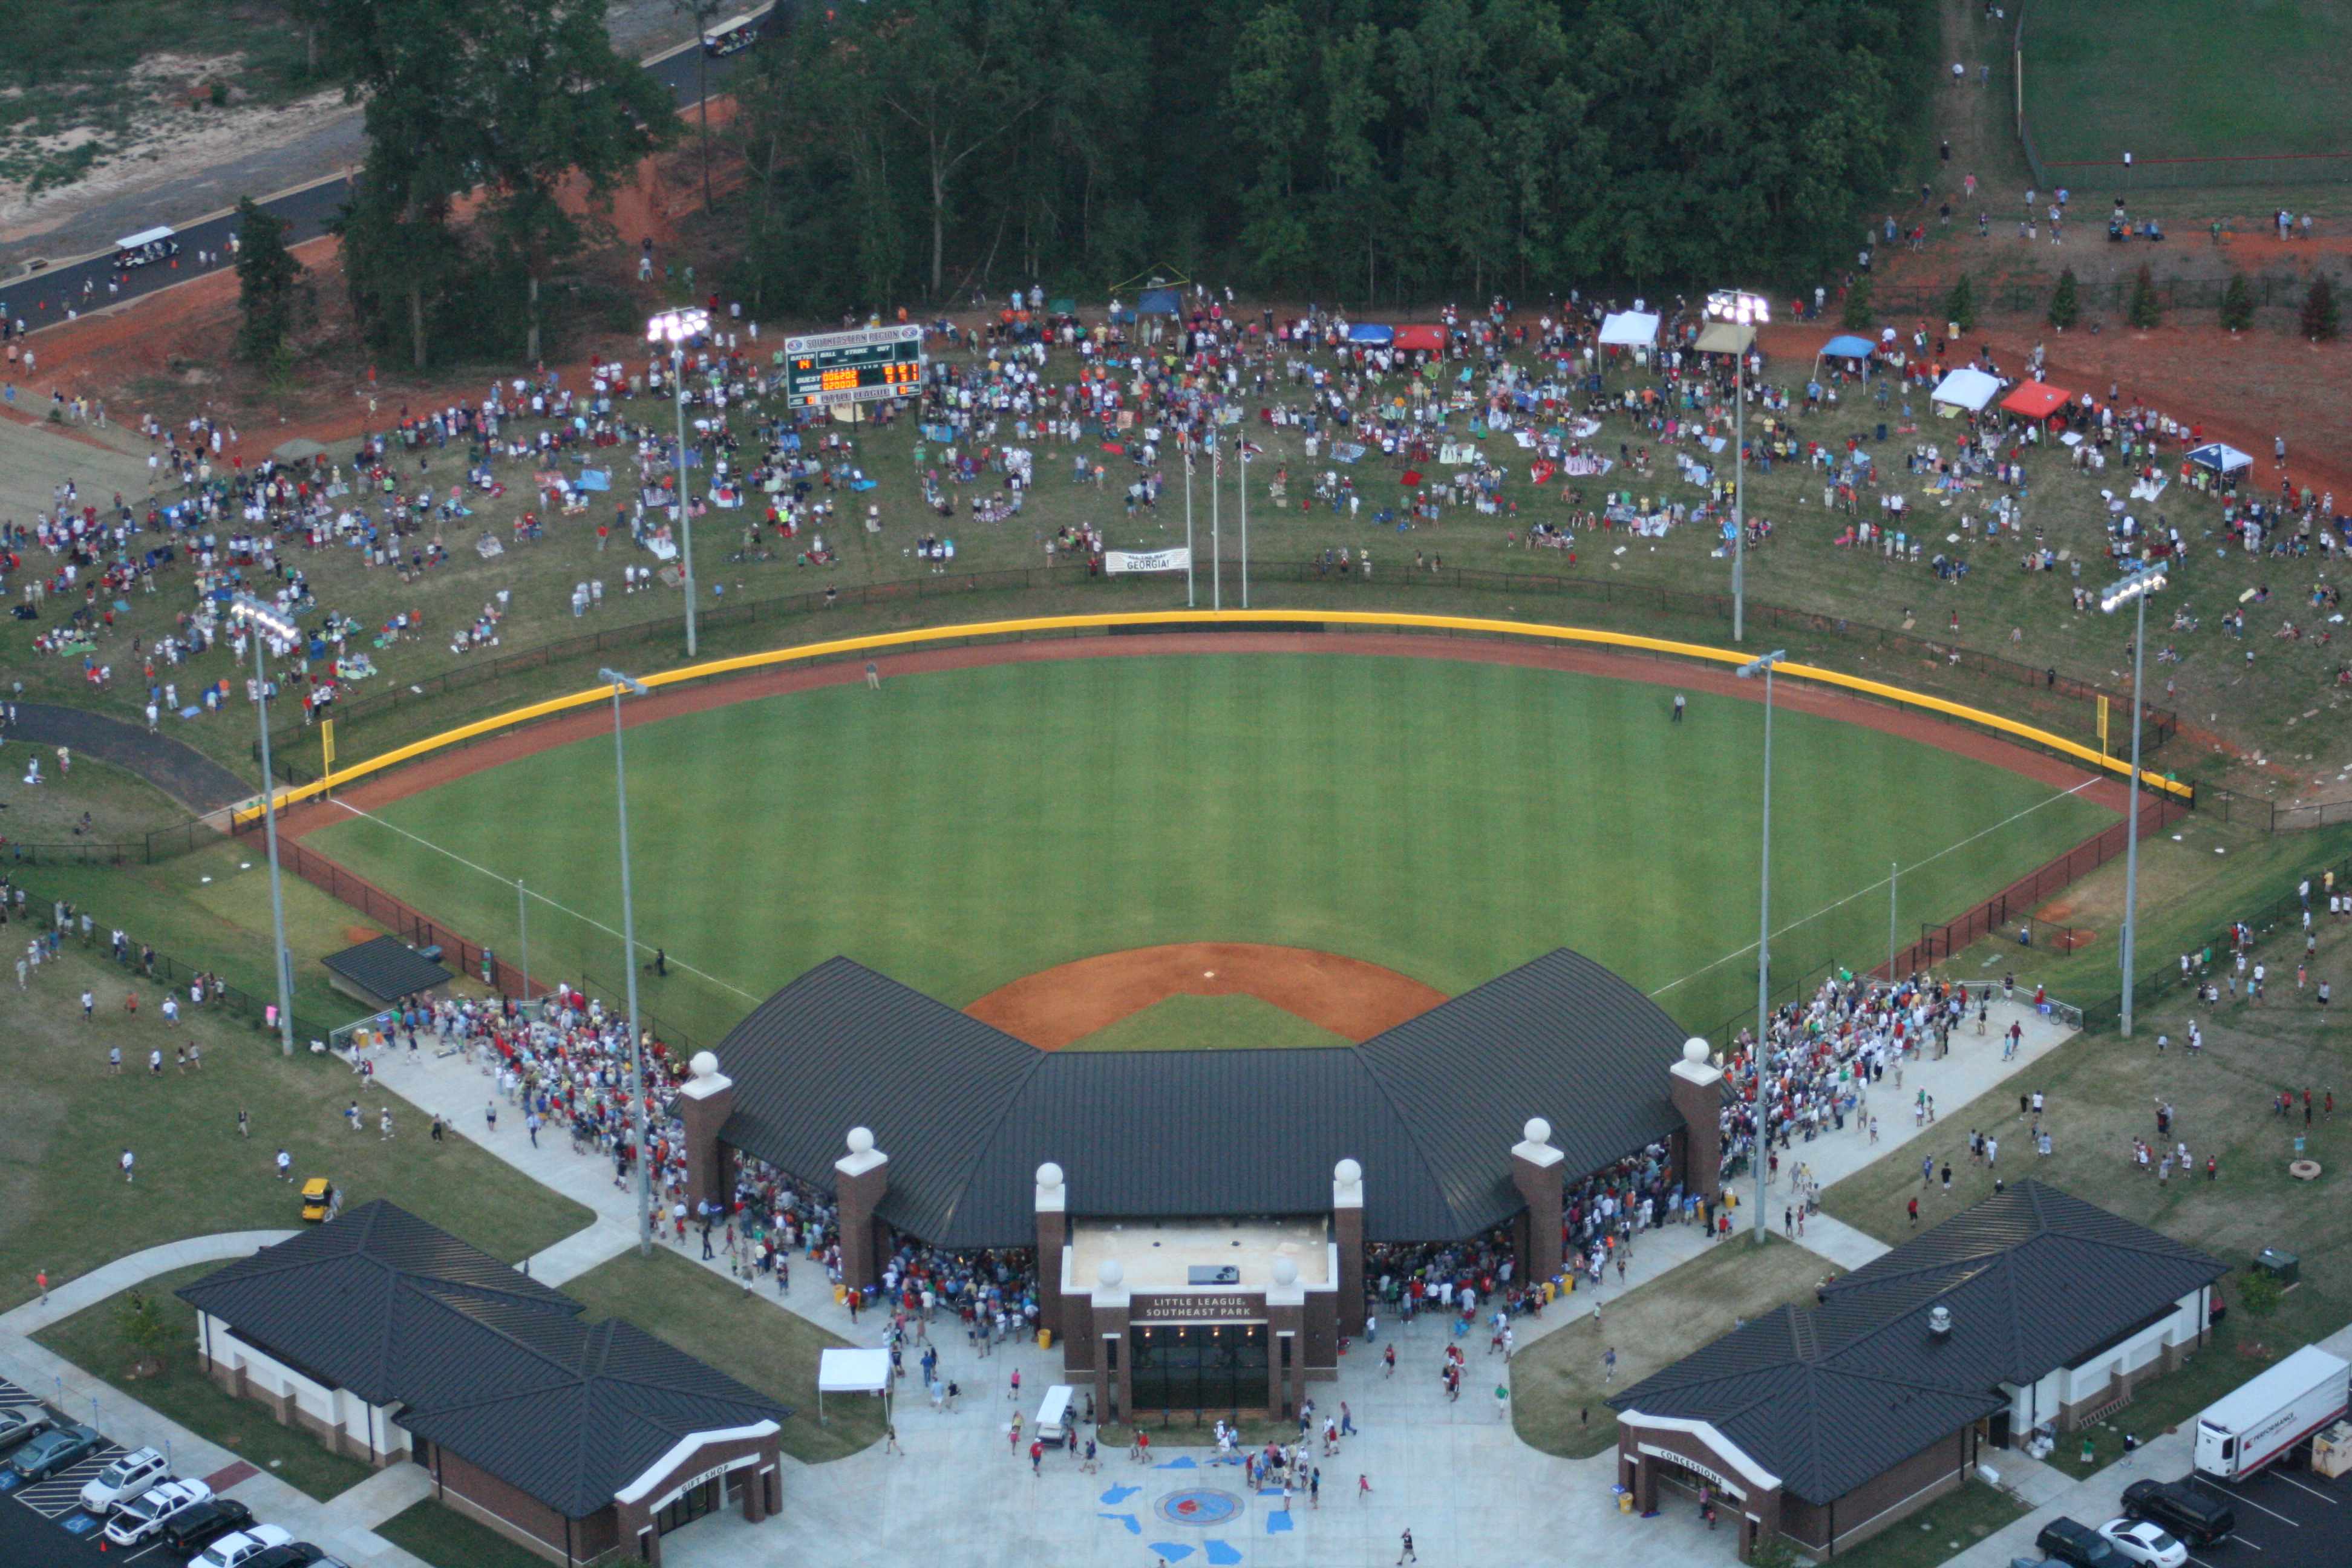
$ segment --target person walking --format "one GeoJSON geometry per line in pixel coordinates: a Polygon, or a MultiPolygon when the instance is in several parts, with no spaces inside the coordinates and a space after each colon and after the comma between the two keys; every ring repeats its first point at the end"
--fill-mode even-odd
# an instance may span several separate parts
{"type": "Polygon", "coordinates": [[[275,1164],[278,1180],[286,1182],[291,1182],[291,1160],[289,1152],[282,1146],[275,1155],[275,1164]]]}
{"type": "Polygon", "coordinates": [[[1684,721],[1686,704],[1686,699],[1684,693],[1676,692],[1673,700],[1670,723],[1679,724],[1684,721]]]}
{"type": "Polygon", "coordinates": [[[49,1282],[45,1265],[37,1269],[36,1281],[40,1303],[44,1305],[47,1304],[49,1294],[49,1282]]]}
{"type": "Polygon", "coordinates": [[[1409,1527],[1403,1530],[1402,1536],[1402,1546],[1400,1557],[1396,1560],[1399,1566],[1409,1562],[1417,1563],[1418,1560],[1412,1531],[1409,1527]]]}
{"type": "Polygon", "coordinates": [[[121,1153],[119,1164],[127,1184],[134,1183],[135,1179],[134,1172],[135,1157],[131,1148],[125,1147],[121,1153]]]}

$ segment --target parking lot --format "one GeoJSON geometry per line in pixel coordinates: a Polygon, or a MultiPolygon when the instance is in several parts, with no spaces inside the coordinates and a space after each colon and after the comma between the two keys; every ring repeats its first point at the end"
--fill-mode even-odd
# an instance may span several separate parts
{"type": "Polygon", "coordinates": [[[2189,1485],[2210,1495],[2229,1500],[2236,1513],[2237,1528],[2231,1539],[2218,1545],[2193,1549],[2189,1562],[2205,1568],[2343,1568],[2352,1558],[2352,1478],[2325,1479],[2306,1470],[2272,1468],[2240,1485],[2224,1484],[2200,1475],[2184,1478],[2189,1485]]]}
{"type": "MultiPolygon", "coordinates": [[[[155,1544],[131,1552],[100,1553],[100,1520],[79,1509],[77,1499],[84,1484],[123,1449],[110,1441],[84,1460],[45,1480],[23,1484],[12,1469],[0,1468],[0,1563],[15,1568],[52,1568],[105,1561],[108,1564],[138,1561],[157,1551],[155,1544]]],[[[6,1381],[0,1379],[0,1408],[47,1405],[47,1402],[6,1381]]]]}

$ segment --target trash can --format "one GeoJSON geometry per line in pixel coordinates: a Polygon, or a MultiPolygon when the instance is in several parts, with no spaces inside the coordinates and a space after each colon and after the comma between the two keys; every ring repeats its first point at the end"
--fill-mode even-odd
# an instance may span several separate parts
{"type": "Polygon", "coordinates": [[[2292,1287],[2299,1281],[2299,1255],[2274,1248],[2264,1248],[2254,1259],[2254,1268],[2271,1277],[2282,1287],[2292,1287]]]}
{"type": "Polygon", "coordinates": [[[1037,1346],[1042,1350],[1049,1350],[1052,1345],[1052,1331],[1047,1328],[1040,1328],[1037,1332],[1037,1346]]]}
{"type": "Polygon", "coordinates": [[[1884,422],[1878,422],[1875,426],[1875,441],[1884,442],[1888,438],[1888,426],[1884,422]]]}

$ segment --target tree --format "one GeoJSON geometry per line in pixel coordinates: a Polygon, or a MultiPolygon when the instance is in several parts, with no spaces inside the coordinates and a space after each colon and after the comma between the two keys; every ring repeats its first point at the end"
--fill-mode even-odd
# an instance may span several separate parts
{"type": "Polygon", "coordinates": [[[1947,321],[1955,324],[1959,331],[1965,332],[1972,329],[1975,323],[1976,304],[1971,279],[1964,271],[1956,280],[1945,301],[1944,315],[1947,321]]]}
{"type": "Polygon", "coordinates": [[[2153,329],[2161,323],[2161,307],[2157,296],[2150,268],[2144,262],[2137,271],[2126,311],[2127,323],[2138,329],[2153,329]]]}
{"type": "Polygon", "coordinates": [[[1863,330],[1874,326],[1875,319],[1872,298],[1872,278],[1865,274],[1857,277],[1848,289],[1843,303],[1842,323],[1849,329],[1863,330]]]}
{"type": "Polygon", "coordinates": [[[1277,281],[1304,276],[1312,237],[1297,199],[1298,163],[1307,153],[1307,42],[1296,5],[1288,0],[1274,0],[1245,23],[1236,42],[1227,91],[1235,141],[1250,172],[1240,195],[1244,223],[1240,237],[1244,256],[1259,277],[1277,281]]]}
{"type": "Polygon", "coordinates": [[[250,363],[268,364],[275,361],[292,327],[299,287],[304,269],[285,243],[290,225],[245,197],[237,204],[237,254],[236,262],[242,321],[236,348],[239,357],[250,363]]]}
{"type": "Polygon", "coordinates": [[[153,1377],[163,1370],[163,1354],[175,1340],[173,1331],[162,1316],[152,1299],[140,1289],[132,1289],[116,1304],[115,1316],[117,1331],[132,1354],[134,1375],[153,1377]]]}
{"type": "Polygon", "coordinates": [[[2233,269],[2226,284],[2220,308],[2221,324],[2232,332],[2242,331],[2251,324],[2254,307],[2250,285],[2243,273],[2233,269]]]}
{"type": "Polygon", "coordinates": [[[2309,340],[2315,342],[2334,340],[2340,331],[2340,315],[2328,276],[2324,272],[2315,275],[2301,310],[2301,330],[2309,340]]]}
{"type": "Polygon", "coordinates": [[[2238,1289],[2240,1303],[2249,1315],[2258,1320],[2265,1320],[2275,1314],[2284,1292],[2276,1277],[2256,1268],[2241,1274],[2238,1289]]]}
{"type": "Polygon", "coordinates": [[[1786,1537],[1776,1532],[1759,1541],[1749,1558],[1751,1568],[1801,1568],[1801,1559],[1786,1537]]]}
{"type": "Polygon", "coordinates": [[[2056,283],[2048,310],[2048,319],[2051,324],[2062,331],[2075,324],[2079,317],[2078,282],[2072,268],[2063,270],[2056,283]]]}
{"type": "MultiPolygon", "coordinates": [[[[694,24],[697,86],[697,116],[705,211],[713,205],[710,168],[710,129],[708,71],[709,50],[702,46],[711,23],[720,17],[735,0],[672,0],[673,8],[685,12],[694,24]]],[[[781,9],[771,14],[770,26],[792,24],[781,9]]]]}

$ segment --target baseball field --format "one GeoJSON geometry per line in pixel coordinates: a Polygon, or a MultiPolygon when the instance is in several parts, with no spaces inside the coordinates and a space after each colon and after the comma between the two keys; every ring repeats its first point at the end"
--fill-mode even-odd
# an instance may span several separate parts
{"type": "MultiPolygon", "coordinates": [[[[1334,985],[1394,989],[1408,1013],[1564,943],[1626,973],[1690,1029],[1712,1030],[1753,1000],[1762,707],[1696,687],[1678,723],[1669,686],[1469,659],[1232,652],[999,663],[837,683],[655,719],[626,731],[635,921],[641,965],[659,948],[666,974],[641,973],[647,1013],[708,1044],[780,984],[840,952],[961,1007],[1026,976],[1095,956],[1174,943],[1262,944],[1337,956],[1334,985]]],[[[1798,710],[1785,696],[1774,720],[1774,975],[1784,984],[1832,961],[1864,968],[1885,957],[1892,866],[1907,936],[2071,847],[2114,818],[2058,785],[1927,742],[1798,710]]],[[[414,769],[328,807],[305,843],[509,958],[520,953],[520,878],[533,977],[585,979],[598,994],[616,994],[620,950],[613,742],[608,730],[418,787],[414,769]]],[[[1327,1043],[1345,1032],[1255,983],[1223,996],[1213,955],[1187,981],[1069,1044],[1106,1048],[1327,1043]]]]}

